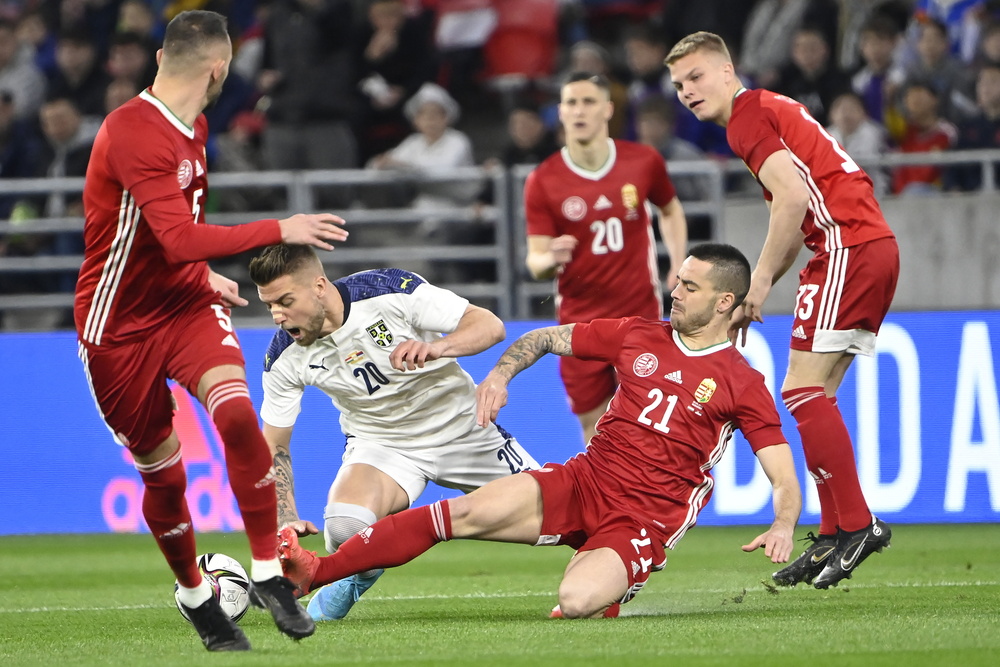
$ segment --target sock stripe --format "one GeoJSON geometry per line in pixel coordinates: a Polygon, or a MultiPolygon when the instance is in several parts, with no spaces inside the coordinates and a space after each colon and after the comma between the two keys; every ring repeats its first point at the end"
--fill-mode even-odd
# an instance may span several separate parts
{"type": "Polygon", "coordinates": [[[210,390],[206,398],[206,407],[209,413],[214,417],[215,410],[223,403],[231,399],[244,397],[250,399],[249,390],[245,382],[241,380],[224,381],[216,385],[210,390]]]}
{"type": "Polygon", "coordinates": [[[443,509],[441,505],[441,501],[430,505],[430,510],[433,529],[439,541],[446,541],[449,539],[443,509]]]}
{"type": "Polygon", "coordinates": [[[175,453],[163,460],[150,464],[141,464],[137,462],[133,462],[135,467],[139,472],[148,474],[158,472],[166,469],[180,462],[181,458],[181,449],[179,448],[175,453]]]}
{"type": "Polygon", "coordinates": [[[810,401],[821,397],[825,397],[825,391],[813,391],[798,393],[786,392],[782,397],[785,405],[789,412],[793,414],[799,408],[806,403],[810,401]]]}

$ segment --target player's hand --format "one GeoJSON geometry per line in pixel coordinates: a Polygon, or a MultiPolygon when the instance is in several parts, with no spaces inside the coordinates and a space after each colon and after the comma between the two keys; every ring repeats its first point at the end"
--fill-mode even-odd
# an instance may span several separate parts
{"type": "Polygon", "coordinates": [[[344,219],[329,213],[320,214],[296,214],[288,218],[279,220],[281,231],[282,242],[288,244],[309,245],[326,250],[334,250],[333,246],[328,242],[341,242],[346,240],[349,232],[341,227],[346,224],[344,219]]]}
{"type": "Polygon", "coordinates": [[[238,291],[238,283],[209,269],[208,281],[212,289],[219,294],[223,305],[229,308],[248,305],[249,301],[239,296],[238,291]]]}
{"type": "Polygon", "coordinates": [[[562,266],[568,263],[572,260],[572,253],[578,243],[578,239],[572,235],[563,235],[552,239],[549,249],[557,266],[562,266]]]}
{"type": "Polygon", "coordinates": [[[478,386],[476,391],[477,407],[477,424],[481,427],[485,427],[494,422],[501,408],[506,405],[508,396],[507,383],[505,379],[491,372],[478,386]]]}
{"type": "Polygon", "coordinates": [[[746,297],[740,307],[735,309],[731,316],[729,330],[729,337],[734,346],[740,338],[740,345],[745,346],[747,339],[747,333],[751,323],[755,321],[763,324],[762,306],[770,292],[770,286],[760,280],[752,279],[750,288],[746,297]]]}
{"type": "Polygon", "coordinates": [[[773,525],[768,531],[758,536],[750,543],[741,547],[744,552],[752,552],[763,547],[765,555],[774,563],[783,563],[789,560],[793,547],[793,532],[791,528],[773,525]]]}
{"type": "Polygon", "coordinates": [[[423,368],[426,361],[432,361],[441,357],[437,347],[432,343],[415,340],[405,340],[396,347],[390,355],[390,365],[396,370],[402,371],[413,370],[417,368],[423,368]]]}
{"type": "Polygon", "coordinates": [[[307,520],[298,520],[287,522],[279,526],[279,530],[288,527],[293,529],[299,537],[304,537],[305,536],[319,533],[319,531],[313,523],[307,520]]]}

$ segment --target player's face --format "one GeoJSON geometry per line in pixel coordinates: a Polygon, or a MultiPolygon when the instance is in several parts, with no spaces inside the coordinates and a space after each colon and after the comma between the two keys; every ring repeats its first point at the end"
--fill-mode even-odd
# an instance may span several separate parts
{"type": "Polygon", "coordinates": [[[731,112],[733,95],[738,87],[732,64],[721,54],[703,49],[693,52],[674,62],[669,68],[672,82],[682,103],[693,112],[699,120],[727,124],[731,112]]]}
{"type": "Polygon", "coordinates": [[[327,333],[324,329],[328,314],[311,281],[296,276],[284,275],[266,285],[258,286],[258,298],[267,306],[275,323],[284,330],[301,346],[308,346],[327,333]]]}
{"type": "Polygon", "coordinates": [[[566,141],[586,145],[598,140],[606,139],[608,135],[608,124],[613,112],[613,106],[606,92],[591,81],[576,81],[563,86],[559,108],[559,118],[564,128],[566,141]]]}
{"type": "Polygon", "coordinates": [[[718,293],[710,277],[712,265],[707,262],[689,256],[683,263],[678,272],[678,282],[671,294],[673,301],[670,312],[670,321],[673,328],[681,334],[693,334],[705,328],[718,314],[718,293]]]}

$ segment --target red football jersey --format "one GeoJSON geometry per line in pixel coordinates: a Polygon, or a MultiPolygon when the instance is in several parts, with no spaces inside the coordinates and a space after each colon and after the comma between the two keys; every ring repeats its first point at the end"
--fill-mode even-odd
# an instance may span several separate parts
{"type": "Polygon", "coordinates": [[[547,158],[527,177],[524,194],[528,235],[559,236],[572,233],[579,241],[571,260],[557,276],[557,316],[560,323],[585,322],[596,318],[635,315],[662,317],[662,299],[650,215],[646,205],[647,200],[662,208],[675,197],[675,190],[667,171],[664,159],[652,148],[631,142],[610,140],[611,153],[607,163],[598,171],[587,171],[573,164],[566,149],[547,158]]]}
{"type": "MultiPolygon", "coordinates": [[[[731,117],[727,129],[727,138],[735,154],[743,160],[755,177],[766,159],[777,151],[787,150],[808,187],[810,195],[809,209],[801,227],[805,235],[805,245],[812,250],[826,252],[894,235],[883,216],[874,194],[871,179],[853,160],[834,138],[810,115],[804,106],[792,99],[763,89],[744,90],[735,98],[731,117]]],[[[765,198],[771,200],[771,193],[765,189],[765,198]]]]}
{"type": "Polygon", "coordinates": [[[785,442],[774,401],[766,388],[762,374],[753,369],[729,341],[703,350],[689,350],[669,323],[635,317],[596,320],[588,324],[577,324],[573,332],[572,346],[574,357],[610,362],[615,366],[620,384],[584,456],[614,485],[621,481],[619,492],[649,525],[665,528],[662,517],[675,516],[678,506],[687,506],[687,519],[677,531],[665,531],[660,537],[669,549],[696,520],[697,514],[710,498],[714,484],[710,470],[722,457],[734,429],[739,428],[754,450],[785,442]]]}
{"type": "Polygon", "coordinates": [[[276,219],[229,227],[203,225],[207,188],[205,148],[208,121],[200,115],[193,128],[186,126],[147,89],[107,116],[95,140],[83,190],[85,255],[77,285],[74,314],[78,335],[89,344],[98,345],[136,336],[171,319],[178,311],[199,302],[210,303],[215,296],[208,283],[208,259],[223,257],[282,240],[276,219]]]}

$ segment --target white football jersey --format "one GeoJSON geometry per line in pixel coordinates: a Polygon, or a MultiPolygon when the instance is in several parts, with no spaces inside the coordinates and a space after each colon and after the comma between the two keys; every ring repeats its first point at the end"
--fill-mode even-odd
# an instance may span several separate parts
{"type": "Polygon", "coordinates": [[[390,367],[389,354],[404,339],[431,341],[455,330],[469,303],[465,298],[430,284],[417,274],[398,269],[379,269],[355,273],[334,282],[344,301],[344,324],[336,331],[303,348],[281,329],[272,338],[265,359],[263,378],[264,400],[260,415],[266,423],[276,427],[292,427],[300,411],[301,396],[307,384],[317,387],[329,396],[341,414],[340,423],[343,433],[408,449],[430,447],[453,441],[475,428],[475,383],[453,357],[426,362],[423,369],[401,372],[390,367]]]}

